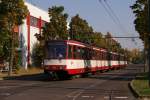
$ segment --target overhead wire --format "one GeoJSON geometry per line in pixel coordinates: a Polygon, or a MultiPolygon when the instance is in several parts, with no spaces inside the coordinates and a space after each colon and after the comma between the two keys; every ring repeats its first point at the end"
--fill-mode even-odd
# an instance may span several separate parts
{"type": "MultiPolygon", "coordinates": [[[[104,4],[102,0],[99,0],[99,2],[103,7],[108,14],[109,16],[117,26],[123,33],[127,33],[126,29],[124,28],[116,14],[108,3],[107,0],[104,0],[104,4]]],[[[135,38],[131,39],[131,41],[135,43],[136,46],[137,44],[134,39],[135,38]]]]}
{"type": "Polygon", "coordinates": [[[117,26],[118,27],[119,26],[118,23],[114,17],[111,13],[109,9],[104,5],[106,4],[103,4],[102,0],[99,0],[100,4],[101,4],[108,14],[109,16],[112,20],[117,26]]]}
{"type": "Polygon", "coordinates": [[[122,31],[127,33],[126,29],[123,27],[120,21],[120,20],[116,14],[108,3],[107,0],[104,0],[105,3],[108,8],[114,17],[122,31]]]}
{"type": "MultiPolygon", "coordinates": [[[[105,3],[110,10],[113,15],[116,19],[120,27],[125,33],[130,33],[128,32],[127,31],[121,23],[120,20],[117,15],[113,10],[111,6],[108,4],[107,0],[104,0],[105,3]]],[[[135,43],[136,46],[137,44],[137,43],[135,39],[134,38],[130,39],[135,43]]]]}

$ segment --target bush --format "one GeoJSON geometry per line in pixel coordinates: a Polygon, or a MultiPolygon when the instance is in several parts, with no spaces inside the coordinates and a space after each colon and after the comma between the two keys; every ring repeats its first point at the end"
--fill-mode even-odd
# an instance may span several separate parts
{"type": "Polygon", "coordinates": [[[43,60],[44,54],[43,50],[44,52],[43,45],[42,47],[39,43],[35,43],[33,46],[31,58],[32,58],[32,65],[36,67],[40,67],[43,65],[41,65],[43,60]]]}

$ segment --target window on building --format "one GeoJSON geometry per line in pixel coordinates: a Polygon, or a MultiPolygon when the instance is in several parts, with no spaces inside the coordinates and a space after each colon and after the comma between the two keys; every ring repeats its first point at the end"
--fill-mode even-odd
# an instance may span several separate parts
{"type": "Polygon", "coordinates": [[[41,27],[45,27],[45,26],[47,22],[42,20],[41,23],[41,27]]]}
{"type": "Polygon", "coordinates": [[[30,17],[30,25],[34,27],[38,27],[38,18],[31,16],[30,17]]]}

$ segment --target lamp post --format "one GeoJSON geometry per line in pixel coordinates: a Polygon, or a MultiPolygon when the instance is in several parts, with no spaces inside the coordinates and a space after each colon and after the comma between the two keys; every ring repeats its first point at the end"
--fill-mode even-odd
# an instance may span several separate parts
{"type": "Polygon", "coordinates": [[[149,86],[150,88],[150,0],[148,0],[148,34],[149,32],[148,41],[148,64],[149,70],[148,74],[149,86]]]}

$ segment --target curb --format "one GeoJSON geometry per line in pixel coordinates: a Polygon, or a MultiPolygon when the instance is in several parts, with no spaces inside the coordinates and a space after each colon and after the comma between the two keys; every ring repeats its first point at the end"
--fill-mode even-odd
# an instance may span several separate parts
{"type": "Polygon", "coordinates": [[[11,77],[0,77],[0,81],[7,80],[11,79],[11,77]]]}
{"type": "Polygon", "coordinates": [[[129,83],[128,82],[128,86],[131,91],[136,98],[140,98],[139,97],[138,93],[134,90],[131,83],[132,81],[129,83]]]}
{"type": "Polygon", "coordinates": [[[0,81],[5,80],[2,78],[0,78],[0,81]]]}
{"type": "Polygon", "coordinates": [[[132,80],[128,85],[134,96],[140,100],[150,100],[150,96],[141,96],[134,88],[132,84],[132,80]]]}

